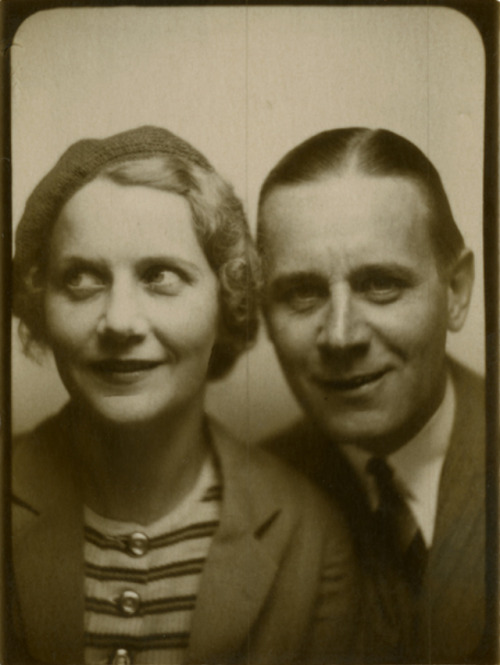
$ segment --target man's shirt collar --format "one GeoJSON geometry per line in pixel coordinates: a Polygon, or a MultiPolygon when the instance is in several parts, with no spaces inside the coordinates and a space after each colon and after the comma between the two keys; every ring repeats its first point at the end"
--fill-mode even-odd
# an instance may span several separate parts
{"type": "MultiPolygon", "coordinates": [[[[450,443],[456,407],[455,390],[450,376],[448,374],[444,397],[438,409],[420,431],[405,445],[385,458],[393,469],[395,481],[399,486],[422,532],[423,537],[428,547],[432,544],[437,511],[438,497],[440,478],[447,451],[450,443]]],[[[373,477],[366,472],[366,465],[372,454],[353,445],[340,445],[341,449],[354,468],[367,492],[372,509],[376,509],[378,501],[377,492],[373,477]]]]}

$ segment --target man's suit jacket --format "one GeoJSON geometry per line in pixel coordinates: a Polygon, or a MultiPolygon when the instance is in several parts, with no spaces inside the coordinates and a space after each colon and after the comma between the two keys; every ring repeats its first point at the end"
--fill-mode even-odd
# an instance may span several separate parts
{"type": "MultiPolygon", "coordinates": [[[[186,663],[239,663],[342,662],[350,657],[353,624],[357,600],[357,577],[354,572],[352,550],[342,518],[307,480],[264,451],[251,451],[231,440],[218,426],[210,425],[211,437],[223,480],[221,519],[205,565],[193,619],[186,663]]],[[[64,412],[16,443],[14,460],[13,562],[16,606],[13,621],[19,634],[15,646],[18,662],[41,662],[59,665],[83,663],[84,577],[82,503],[78,490],[77,474],[71,459],[71,423],[64,412]]]]}
{"type": "Polygon", "coordinates": [[[366,614],[363,662],[458,663],[475,662],[484,643],[485,613],[485,418],[483,381],[476,375],[454,362],[449,362],[456,392],[456,413],[451,442],[441,474],[435,532],[420,593],[415,597],[387,562],[377,560],[375,543],[374,524],[365,492],[348,461],[334,444],[319,433],[312,423],[303,422],[271,441],[269,447],[306,473],[339,503],[351,530],[360,564],[366,574],[366,614]]]}

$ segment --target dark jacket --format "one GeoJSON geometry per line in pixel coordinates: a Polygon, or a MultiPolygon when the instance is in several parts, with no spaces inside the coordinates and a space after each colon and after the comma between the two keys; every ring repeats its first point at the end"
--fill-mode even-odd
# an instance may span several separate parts
{"type": "Polygon", "coordinates": [[[320,434],[312,423],[302,422],[270,442],[269,447],[304,472],[325,490],[341,507],[352,534],[359,563],[365,574],[365,643],[360,662],[431,663],[476,663],[484,644],[486,595],[485,590],[485,414],[483,381],[476,375],[452,361],[450,365],[456,393],[456,413],[451,442],[441,474],[435,532],[420,593],[414,596],[387,562],[378,560],[372,517],[365,492],[347,460],[333,443],[320,434]]]}
{"type": "MultiPolygon", "coordinates": [[[[342,662],[350,657],[357,598],[352,552],[342,519],[305,479],[263,451],[249,450],[231,440],[219,427],[211,425],[211,437],[223,480],[221,519],[206,562],[193,618],[187,663],[239,663],[342,662]]],[[[65,411],[16,443],[14,454],[13,562],[18,610],[14,619],[19,632],[17,641],[21,651],[17,662],[35,661],[57,665],[83,663],[84,576],[82,506],[71,456],[71,426],[65,411]]]]}

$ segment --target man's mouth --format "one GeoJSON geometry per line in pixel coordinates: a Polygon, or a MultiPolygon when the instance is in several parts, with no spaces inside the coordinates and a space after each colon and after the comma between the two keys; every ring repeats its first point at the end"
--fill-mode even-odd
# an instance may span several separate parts
{"type": "Polygon", "coordinates": [[[315,381],[324,388],[331,390],[342,391],[351,391],[356,390],[362,387],[376,382],[386,374],[388,370],[385,369],[377,372],[356,375],[348,377],[336,378],[330,378],[316,377],[315,381]]]}

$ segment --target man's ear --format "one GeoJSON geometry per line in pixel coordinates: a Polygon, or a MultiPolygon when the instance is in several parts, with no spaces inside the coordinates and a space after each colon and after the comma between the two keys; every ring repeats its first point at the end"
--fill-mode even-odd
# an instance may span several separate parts
{"type": "Polygon", "coordinates": [[[464,249],[450,270],[448,278],[448,329],[453,332],[459,331],[465,322],[468,311],[474,280],[474,257],[472,252],[468,249],[464,249]]]}

